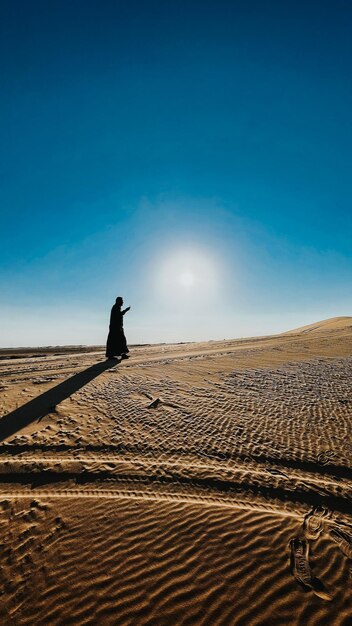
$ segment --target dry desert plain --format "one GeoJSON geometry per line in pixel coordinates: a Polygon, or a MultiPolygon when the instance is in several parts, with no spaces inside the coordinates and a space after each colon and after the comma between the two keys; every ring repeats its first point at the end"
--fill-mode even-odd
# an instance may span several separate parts
{"type": "Polygon", "coordinates": [[[351,580],[352,561],[351,438],[352,410],[352,318],[344,317],[322,322],[284,334],[262,338],[132,347],[130,359],[120,363],[105,360],[102,348],[78,348],[1,351],[0,489],[1,567],[0,623],[7,625],[143,625],[340,626],[352,623],[351,580]]]}

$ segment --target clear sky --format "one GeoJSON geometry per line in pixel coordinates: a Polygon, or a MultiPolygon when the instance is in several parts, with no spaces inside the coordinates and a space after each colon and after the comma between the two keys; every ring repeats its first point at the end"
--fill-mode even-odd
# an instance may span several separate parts
{"type": "Polygon", "coordinates": [[[2,0],[0,10],[0,163],[1,167],[0,346],[105,343],[110,307],[118,294],[132,307],[125,325],[129,342],[202,340],[277,332],[332,316],[352,314],[352,232],[351,121],[352,99],[352,3],[348,0],[158,0],[42,0],[2,0]]]}

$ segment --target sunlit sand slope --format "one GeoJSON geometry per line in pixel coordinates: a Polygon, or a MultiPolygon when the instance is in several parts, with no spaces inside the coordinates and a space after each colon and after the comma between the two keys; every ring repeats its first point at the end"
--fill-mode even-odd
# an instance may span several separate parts
{"type": "Polygon", "coordinates": [[[310,332],[322,332],[340,330],[345,330],[350,331],[352,327],[352,317],[345,316],[338,317],[332,318],[308,325],[292,330],[288,331],[288,333],[292,334],[310,332]]]}
{"type": "Polygon", "coordinates": [[[352,328],[344,318],[346,322],[321,323],[320,331],[232,341],[134,348],[130,360],[117,364],[104,362],[102,352],[53,354],[49,352],[35,358],[3,359],[0,363],[2,386],[0,433],[0,520],[2,551],[0,613],[2,624],[126,624],[320,625],[347,626],[351,620],[352,520],[351,512],[352,328]]]}

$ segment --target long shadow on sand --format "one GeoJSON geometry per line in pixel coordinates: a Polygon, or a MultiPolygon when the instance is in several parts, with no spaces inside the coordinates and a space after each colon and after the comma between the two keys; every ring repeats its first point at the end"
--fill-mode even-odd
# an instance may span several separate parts
{"type": "Polygon", "coordinates": [[[71,377],[3,417],[0,421],[0,441],[2,441],[36,420],[42,418],[46,415],[54,410],[55,406],[91,381],[105,371],[117,363],[108,359],[107,361],[97,363],[83,371],[71,377]]]}

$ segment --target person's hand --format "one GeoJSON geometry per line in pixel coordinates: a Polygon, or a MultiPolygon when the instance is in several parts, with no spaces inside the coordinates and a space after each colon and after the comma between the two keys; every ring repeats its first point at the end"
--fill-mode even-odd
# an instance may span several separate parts
{"type": "Polygon", "coordinates": [[[130,310],[132,308],[130,306],[125,309],[126,312],[130,310]]]}

